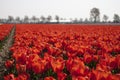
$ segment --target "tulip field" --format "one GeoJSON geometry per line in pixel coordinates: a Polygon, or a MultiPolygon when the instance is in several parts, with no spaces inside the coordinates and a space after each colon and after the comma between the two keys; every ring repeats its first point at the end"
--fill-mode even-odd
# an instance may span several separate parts
{"type": "Polygon", "coordinates": [[[0,49],[1,49],[3,44],[5,40],[9,34],[13,26],[12,24],[3,24],[5,25],[0,25],[0,49]]]}
{"type": "MultiPolygon", "coordinates": [[[[14,43],[10,49],[9,56],[10,54],[9,59],[8,58],[5,62],[5,66],[6,70],[4,73],[4,80],[120,80],[120,26],[118,25],[99,25],[67,24],[16,24],[15,27],[14,43]]],[[[7,30],[0,29],[0,40],[2,40],[5,35],[9,32],[12,27],[10,26],[5,28],[9,29],[7,30]]]]}

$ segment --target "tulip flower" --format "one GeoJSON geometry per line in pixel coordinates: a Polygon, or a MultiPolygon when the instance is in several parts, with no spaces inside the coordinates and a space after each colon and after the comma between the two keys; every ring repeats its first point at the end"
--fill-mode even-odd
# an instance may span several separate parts
{"type": "Polygon", "coordinates": [[[4,80],[16,80],[14,74],[10,74],[5,76],[4,75],[4,80]]]}

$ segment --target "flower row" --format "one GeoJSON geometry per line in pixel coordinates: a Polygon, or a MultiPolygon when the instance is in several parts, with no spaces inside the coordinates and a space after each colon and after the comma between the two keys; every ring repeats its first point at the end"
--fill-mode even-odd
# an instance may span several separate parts
{"type": "Polygon", "coordinates": [[[10,32],[13,26],[12,24],[4,24],[0,25],[0,41],[4,40],[4,39],[10,32]]]}
{"type": "Polygon", "coordinates": [[[0,50],[2,48],[3,44],[7,38],[7,37],[10,33],[11,29],[12,31],[13,24],[1,24],[0,27],[0,50]]]}

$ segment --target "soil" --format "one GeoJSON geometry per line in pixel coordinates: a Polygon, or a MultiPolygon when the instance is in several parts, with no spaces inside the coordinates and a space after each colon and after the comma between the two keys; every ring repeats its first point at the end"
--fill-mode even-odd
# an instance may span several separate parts
{"type": "Polygon", "coordinates": [[[9,50],[13,43],[14,39],[13,36],[14,38],[15,28],[16,27],[13,27],[6,41],[3,46],[2,50],[0,52],[0,80],[2,80],[4,75],[4,73],[6,69],[5,68],[5,64],[4,66],[5,61],[9,58],[9,54],[10,50],[9,50]]]}

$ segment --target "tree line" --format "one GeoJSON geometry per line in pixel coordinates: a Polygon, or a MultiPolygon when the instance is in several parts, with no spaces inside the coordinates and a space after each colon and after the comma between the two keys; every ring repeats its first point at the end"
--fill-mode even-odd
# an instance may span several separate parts
{"type": "Polygon", "coordinates": [[[90,11],[90,18],[84,18],[86,19],[80,18],[81,19],[76,18],[74,19],[70,18],[68,21],[66,18],[63,18],[57,15],[53,18],[51,15],[46,16],[48,17],[42,16],[39,17],[39,18],[35,16],[32,16],[32,18],[29,18],[27,15],[23,17],[25,18],[21,19],[19,16],[15,18],[12,16],[8,16],[8,18],[6,19],[0,19],[0,23],[120,23],[120,18],[118,14],[114,14],[113,17],[113,21],[109,21],[108,19],[110,18],[105,14],[103,16],[101,21],[100,18],[100,10],[97,8],[92,8],[90,11]]]}

